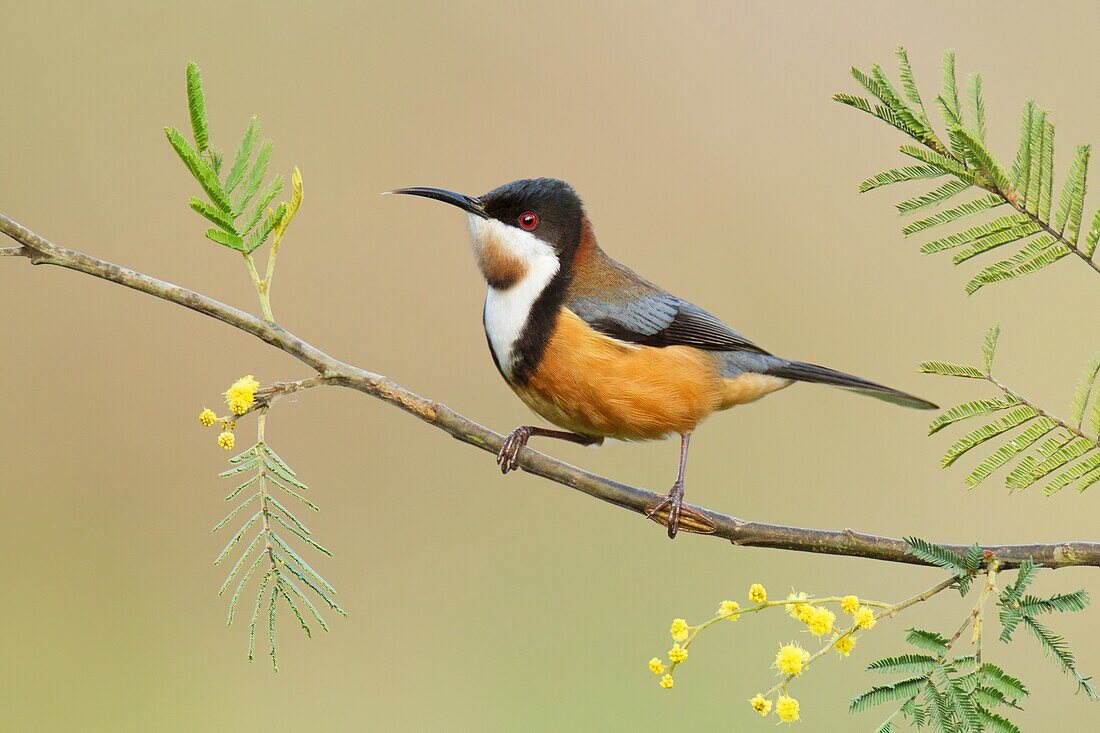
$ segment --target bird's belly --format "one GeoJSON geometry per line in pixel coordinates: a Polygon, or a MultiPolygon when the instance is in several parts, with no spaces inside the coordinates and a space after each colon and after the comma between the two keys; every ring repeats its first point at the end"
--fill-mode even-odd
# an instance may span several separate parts
{"type": "Polygon", "coordinates": [[[557,319],[538,365],[521,385],[511,385],[523,401],[534,411],[556,425],[584,435],[612,437],[627,440],[647,440],[690,431],[712,411],[730,406],[727,391],[727,381],[719,372],[717,361],[711,353],[684,346],[652,347],[627,344],[596,332],[569,310],[563,309],[557,319]]]}

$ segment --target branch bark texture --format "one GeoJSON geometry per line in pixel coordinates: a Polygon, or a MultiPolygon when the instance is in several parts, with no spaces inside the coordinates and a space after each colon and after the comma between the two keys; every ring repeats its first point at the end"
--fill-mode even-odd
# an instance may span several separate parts
{"type": "MultiPolygon", "coordinates": [[[[24,258],[37,265],[54,265],[91,275],[177,304],[213,318],[252,335],[298,359],[318,373],[314,377],[292,391],[326,384],[347,387],[394,405],[463,442],[495,454],[505,438],[444,405],[414,393],[386,377],[336,359],[281,327],[194,291],[56,244],[0,213],[0,230],[20,246],[0,248],[0,256],[24,258]]],[[[904,540],[852,531],[803,528],[745,520],[698,507],[684,507],[690,510],[681,529],[722,538],[736,545],[865,558],[919,565],[924,562],[909,554],[904,540]]],[[[519,464],[524,470],[615,505],[644,515],[662,496],[582,470],[527,447],[520,453],[519,464]]],[[[991,545],[984,547],[1006,569],[1015,568],[1028,557],[1047,567],[1089,566],[1100,567],[1100,542],[1069,541],[1051,544],[991,545]]],[[[946,544],[948,548],[965,553],[966,546],[946,544]]]]}

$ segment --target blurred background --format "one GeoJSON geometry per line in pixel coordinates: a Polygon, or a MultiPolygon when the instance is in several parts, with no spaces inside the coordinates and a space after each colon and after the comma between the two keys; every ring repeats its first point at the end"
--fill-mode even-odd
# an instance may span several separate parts
{"type": "MultiPolygon", "coordinates": [[[[279,323],[335,356],[384,374],[502,432],[531,419],[493,369],[479,319],[484,287],[471,261],[462,216],[450,207],[377,195],[400,185],[438,185],[476,194],[518,177],[561,176],[584,196],[601,242],[612,255],[710,310],[772,351],[838,367],[950,404],[986,394],[981,386],[915,374],[922,358],[975,361],[984,329],[1001,321],[1000,375],[1040,403],[1062,411],[1096,342],[1097,276],[1069,259],[1037,275],[966,298],[962,286],[975,269],[921,256],[901,235],[892,204],[912,191],[857,195],[858,180],[900,163],[901,133],[829,100],[833,91],[858,91],[847,68],[880,62],[893,73],[895,45],[906,45],[926,100],[937,93],[941,52],[957,48],[960,72],[983,71],[992,148],[1008,159],[1014,151],[1020,104],[1030,96],[1056,112],[1062,180],[1072,143],[1100,140],[1097,70],[1092,40],[1100,9],[1072,4],[1031,5],[928,3],[918,12],[883,3],[100,3],[8,3],[0,59],[0,210],[57,242],[257,310],[241,261],[202,237],[203,223],[185,204],[198,190],[163,137],[163,125],[188,126],[183,77],[188,59],[202,65],[214,145],[231,152],[253,112],[276,143],[272,171],[303,170],[307,198],[285,242],[273,299],[279,323]]],[[[776,645],[804,635],[777,612],[713,630],[697,643],[672,692],[658,689],[644,662],[667,651],[669,619],[701,620],[758,581],[772,590],[902,599],[939,579],[926,569],[751,549],[687,535],[671,543],[657,526],[525,473],[501,477],[491,458],[382,403],[335,388],[281,401],[268,418],[268,439],[310,485],[323,511],[309,524],[337,557],[317,560],[351,615],[311,641],[281,618],[281,672],[245,660],[247,625],[224,628],[223,568],[210,565],[227,538],[209,531],[225,510],[224,454],[194,417],[242,373],[265,382],[309,376],[306,367],[254,339],[194,313],[80,274],[1,261],[0,490],[4,514],[0,727],[10,730],[566,730],[771,729],[744,702],[773,683],[776,645]]],[[[688,481],[690,501],[758,520],[965,542],[1095,540],[1099,493],[1007,496],[998,481],[966,493],[962,471],[937,468],[950,436],[924,437],[929,416],[821,387],[799,386],[713,419],[696,435],[688,481]]],[[[794,686],[807,730],[874,730],[880,715],[848,716],[847,699],[878,680],[861,671],[866,662],[903,649],[903,630],[913,624],[952,632],[972,602],[947,594],[864,636],[851,660],[824,660],[794,686]]],[[[1024,730],[1094,730],[1097,712],[1026,637],[1007,649],[992,642],[986,655],[1022,677],[1036,694],[1016,718],[1024,730]]],[[[672,442],[587,449],[544,441],[537,446],[595,472],[664,492],[673,479],[678,445],[672,442]]],[[[1056,620],[1088,672],[1100,669],[1096,610],[1056,620]]],[[[1099,589],[1096,569],[1044,574],[1036,590],[1099,589]]]]}

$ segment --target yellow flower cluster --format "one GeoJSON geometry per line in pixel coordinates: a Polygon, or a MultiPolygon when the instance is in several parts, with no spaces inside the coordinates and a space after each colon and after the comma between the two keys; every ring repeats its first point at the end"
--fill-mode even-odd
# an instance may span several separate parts
{"type": "Polygon", "coordinates": [[[719,605],[718,616],[726,617],[731,621],[737,621],[740,615],[739,611],[740,607],[739,603],[734,601],[726,600],[719,605]]]}
{"type": "Polygon", "coordinates": [[[856,642],[855,638],[851,634],[841,637],[834,643],[834,647],[842,657],[848,657],[856,642]]]}
{"type": "Polygon", "coordinates": [[[812,610],[812,606],[805,602],[808,598],[807,594],[803,592],[796,593],[792,592],[787,597],[785,607],[788,614],[793,619],[804,622],[808,619],[808,615],[812,610]]]}
{"type": "Polygon", "coordinates": [[[687,649],[688,639],[693,629],[683,618],[675,618],[670,627],[670,634],[675,642],[668,652],[669,663],[667,667],[660,658],[654,657],[648,661],[648,669],[655,675],[659,676],[663,675],[659,681],[659,685],[665,689],[673,688],[674,680],[671,674],[673,668],[687,660],[689,655],[687,649]]]}
{"type": "Polygon", "coordinates": [[[205,408],[199,413],[198,420],[203,427],[211,427],[217,420],[217,416],[210,408],[205,408]]]}
{"type": "Polygon", "coordinates": [[[781,646],[775,657],[775,662],[773,666],[778,670],[781,675],[790,676],[796,676],[802,673],[804,663],[809,660],[810,656],[809,652],[799,645],[795,643],[785,645],[781,646]]]}
{"type": "Polygon", "coordinates": [[[832,632],[836,616],[832,611],[822,606],[815,606],[806,614],[807,618],[804,621],[808,629],[813,636],[819,637],[832,632]]]}
{"type": "Polygon", "coordinates": [[[854,613],[853,618],[855,625],[861,629],[867,630],[872,629],[876,622],[876,619],[873,611],[869,608],[861,608],[854,613]]]}
{"type": "Polygon", "coordinates": [[[226,402],[231,412],[237,415],[244,415],[253,404],[256,390],[261,386],[250,374],[235,381],[225,393],[226,402]]]}
{"type": "Polygon", "coordinates": [[[831,648],[842,657],[849,657],[857,641],[852,631],[871,629],[877,621],[873,607],[887,608],[886,604],[870,601],[861,602],[855,595],[825,597],[816,599],[803,592],[792,591],[785,599],[768,602],[766,588],[761,584],[753,582],[748,591],[748,599],[754,606],[743,610],[737,601],[722,600],[713,618],[691,627],[682,617],[672,621],[669,631],[674,643],[667,653],[668,662],[656,656],[648,661],[648,670],[658,678],[660,688],[669,689],[674,685],[673,673],[676,667],[688,660],[688,648],[699,634],[724,619],[736,620],[744,613],[754,613],[772,608],[783,608],[790,617],[805,625],[807,631],[814,637],[825,637],[819,650],[814,655],[797,642],[781,645],[775,655],[773,666],[780,678],[777,684],[766,692],[758,693],[748,701],[753,710],[763,718],[774,712],[780,723],[799,722],[801,713],[799,701],[789,695],[787,687],[790,682],[804,673],[809,664],[831,648]],[[852,627],[836,629],[838,613],[828,606],[839,606],[839,611],[851,616],[852,627]]]}
{"type": "MultiPolygon", "coordinates": [[[[799,718],[799,702],[785,693],[775,699],[775,711],[781,722],[788,723],[798,722],[799,718]]],[[[772,701],[759,693],[749,701],[751,707],[762,717],[766,717],[772,709],[773,705],[772,701]]]]}
{"type": "Polygon", "coordinates": [[[775,705],[776,709],[776,713],[781,722],[790,723],[795,722],[799,720],[799,704],[797,700],[787,695],[783,695],[777,698],[775,705]]]}
{"type": "Polygon", "coordinates": [[[757,693],[749,702],[753,709],[763,717],[767,716],[771,710],[772,706],[772,702],[761,694],[757,693]]]}
{"type": "Polygon", "coordinates": [[[233,449],[235,445],[235,436],[233,432],[226,430],[219,434],[217,441],[219,446],[228,451],[233,449]]]}

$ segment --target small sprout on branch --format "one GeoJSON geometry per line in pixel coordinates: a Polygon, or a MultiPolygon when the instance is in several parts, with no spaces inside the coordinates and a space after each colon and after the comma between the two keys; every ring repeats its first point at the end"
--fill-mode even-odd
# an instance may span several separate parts
{"type": "Polygon", "coordinates": [[[241,253],[259,298],[265,321],[274,322],[270,300],[270,286],[280,243],[302,200],[302,178],[298,168],[294,168],[292,178],[293,194],[290,202],[272,205],[284,186],[282,175],[275,175],[264,185],[273,144],[268,138],[260,141],[261,131],[255,115],[250,119],[229,169],[222,177],[222,154],[209,146],[209,128],[201,76],[198,67],[192,62],[187,67],[187,92],[193,144],[174,127],[164,127],[169,142],[209,200],[193,197],[189,199],[189,207],[213,225],[204,234],[210,240],[241,253]],[[265,277],[261,279],[253,256],[274,234],[274,242],[268,256],[265,277]]]}

